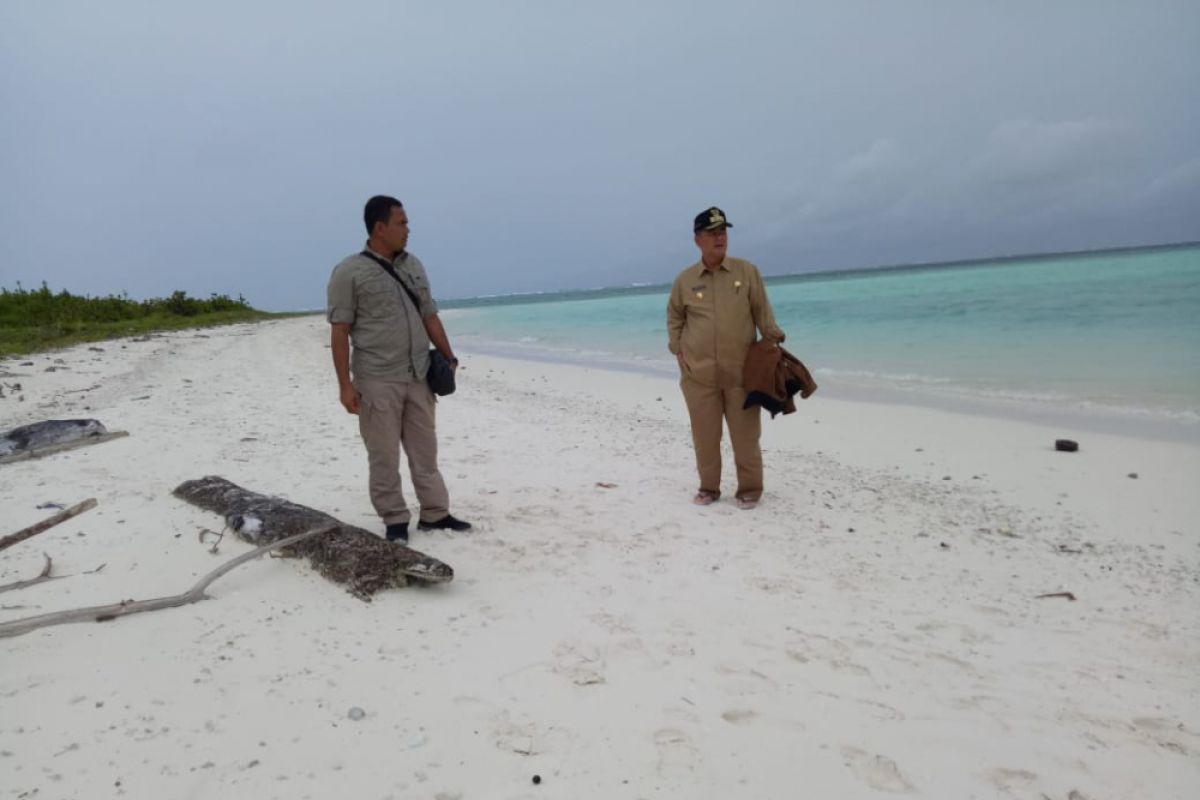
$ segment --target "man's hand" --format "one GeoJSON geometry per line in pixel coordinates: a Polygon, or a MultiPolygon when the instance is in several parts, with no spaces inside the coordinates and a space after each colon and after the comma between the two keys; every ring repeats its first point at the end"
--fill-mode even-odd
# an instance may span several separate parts
{"type": "Polygon", "coordinates": [[[340,387],[340,402],[348,413],[356,415],[360,412],[360,395],[356,388],[351,384],[345,384],[340,387]]]}

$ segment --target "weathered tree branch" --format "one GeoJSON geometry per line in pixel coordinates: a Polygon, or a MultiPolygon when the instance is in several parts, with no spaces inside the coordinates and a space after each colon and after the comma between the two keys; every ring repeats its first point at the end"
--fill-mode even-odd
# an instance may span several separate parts
{"type": "Polygon", "coordinates": [[[39,575],[32,579],[1,585],[0,586],[0,593],[26,588],[44,582],[69,576],[51,576],[52,564],[52,560],[48,554],[43,553],[45,560],[45,565],[42,571],[39,575]]]}
{"type": "Polygon", "coordinates": [[[0,550],[6,549],[86,511],[97,506],[96,498],[89,498],[42,521],[15,533],[0,539],[0,550]]]}
{"type": "Polygon", "coordinates": [[[290,546],[312,537],[327,533],[335,529],[337,525],[326,525],[269,543],[232,559],[206,575],[189,590],[181,594],[141,601],[128,600],[113,604],[61,611],[0,623],[0,638],[16,636],[44,627],[77,622],[112,620],[120,616],[182,606],[209,598],[204,592],[210,584],[238,566],[267,552],[290,546]]]}
{"type": "Polygon", "coordinates": [[[6,464],[30,459],[39,458],[52,454],[85,446],[106,442],[111,440],[128,436],[128,431],[114,431],[98,435],[86,437],[71,441],[52,444],[41,448],[28,450],[0,457],[0,464],[6,464]]]}

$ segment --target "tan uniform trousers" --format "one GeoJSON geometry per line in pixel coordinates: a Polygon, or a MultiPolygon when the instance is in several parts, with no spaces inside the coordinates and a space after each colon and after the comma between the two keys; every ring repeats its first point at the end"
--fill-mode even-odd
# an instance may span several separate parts
{"type": "Polygon", "coordinates": [[[722,466],[721,455],[722,421],[728,426],[737,474],[738,485],[736,496],[741,499],[758,500],[763,491],[763,462],[760,446],[761,426],[760,407],[756,405],[747,410],[742,408],[747,393],[743,388],[721,388],[705,385],[686,377],[681,380],[681,386],[689,413],[701,490],[720,496],[722,466]]]}
{"type": "Polygon", "coordinates": [[[439,520],[449,514],[447,489],[437,464],[437,442],[435,426],[435,396],[424,381],[392,382],[356,380],[355,385],[360,394],[359,429],[368,453],[370,500],[385,524],[410,522],[411,515],[403,495],[400,471],[400,446],[407,456],[411,478],[420,507],[420,520],[428,522],[439,520]]]}

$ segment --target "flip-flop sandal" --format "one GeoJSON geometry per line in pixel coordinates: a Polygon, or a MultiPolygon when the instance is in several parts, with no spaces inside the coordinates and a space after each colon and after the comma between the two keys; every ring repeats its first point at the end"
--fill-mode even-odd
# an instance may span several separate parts
{"type": "Polygon", "coordinates": [[[736,503],[737,507],[742,510],[749,510],[753,509],[757,506],[759,501],[756,499],[751,499],[737,498],[736,503]]]}
{"type": "Polygon", "coordinates": [[[712,504],[717,500],[717,496],[709,492],[701,491],[694,496],[692,503],[699,506],[706,506],[712,504]]]}

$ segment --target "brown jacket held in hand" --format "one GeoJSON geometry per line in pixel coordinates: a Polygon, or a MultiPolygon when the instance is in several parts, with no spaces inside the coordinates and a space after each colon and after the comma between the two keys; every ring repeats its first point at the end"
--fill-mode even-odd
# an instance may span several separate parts
{"type": "Polygon", "coordinates": [[[799,393],[802,399],[808,398],[818,387],[805,365],[787,351],[771,342],[763,340],[750,346],[745,359],[743,371],[743,386],[748,393],[743,408],[759,405],[771,413],[772,418],[778,413],[789,414],[797,410],[792,396],[799,393]]]}

